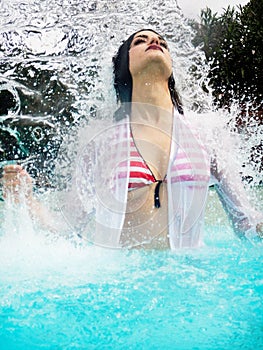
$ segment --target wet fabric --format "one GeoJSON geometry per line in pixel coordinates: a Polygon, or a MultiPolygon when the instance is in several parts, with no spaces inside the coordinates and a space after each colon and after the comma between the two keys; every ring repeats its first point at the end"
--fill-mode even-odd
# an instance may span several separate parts
{"type": "MultiPolygon", "coordinates": [[[[118,248],[122,247],[120,240],[125,219],[130,177],[130,157],[131,153],[130,142],[130,122],[129,116],[119,122],[101,123],[100,128],[95,131],[91,128],[85,134],[85,143],[78,153],[71,191],[63,206],[63,214],[73,229],[91,242],[105,247],[118,248]]],[[[210,177],[210,168],[211,162],[210,155],[192,126],[188,124],[184,116],[174,111],[172,136],[168,168],[165,180],[167,185],[168,199],[168,231],[169,243],[172,250],[185,247],[199,247],[203,245],[203,230],[205,209],[210,177]]],[[[234,199],[230,201],[232,190],[226,186],[225,181],[217,181],[217,189],[219,193],[235,214],[231,219],[237,222],[244,221],[246,210],[234,199]]],[[[249,223],[243,230],[247,230],[252,227],[249,223]]],[[[246,219],[248,223],[250,219],[247,214],[246,219]]]]}

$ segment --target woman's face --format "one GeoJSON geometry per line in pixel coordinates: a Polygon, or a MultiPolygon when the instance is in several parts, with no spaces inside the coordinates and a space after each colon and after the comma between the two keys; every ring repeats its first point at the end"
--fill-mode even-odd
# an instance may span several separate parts
{"type": "Polygon", "coordinates": [[[161,36],[154,32],[150,31],[143,31],[136,33],[132,41],[129,52],[129,66],[130,72],[133,78],[137,75],[143,73],[146,69],[152,74],[158,73],[159,75],[161,71],[161,73],[164,78],[167,79],[171,76],[172,72],[172,62],[167,43],[161,36]]]}

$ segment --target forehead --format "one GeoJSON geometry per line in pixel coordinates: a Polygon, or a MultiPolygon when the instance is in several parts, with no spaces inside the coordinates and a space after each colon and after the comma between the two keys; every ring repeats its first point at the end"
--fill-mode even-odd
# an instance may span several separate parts
{"type": "Polygon", "coordinates": [[[145,30],[141,31],[135,34],[134,39],[138,37],[146,37],[157,36],[160,40],[164,40],[165,41],[164,37],[157,33],[153,31],[148,30],[145,30]]]}

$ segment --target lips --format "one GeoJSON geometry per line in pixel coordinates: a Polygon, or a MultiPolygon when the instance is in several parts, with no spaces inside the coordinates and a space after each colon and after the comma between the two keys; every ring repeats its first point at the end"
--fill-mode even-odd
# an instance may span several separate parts
{"type": "Polygon", "coordinates": [[[151,50],[161,50],[159,51],[163,52],[162,48],[159,46],[155,44],[148,46],[148,49],[147,47],[146,51],[151,50]]]}

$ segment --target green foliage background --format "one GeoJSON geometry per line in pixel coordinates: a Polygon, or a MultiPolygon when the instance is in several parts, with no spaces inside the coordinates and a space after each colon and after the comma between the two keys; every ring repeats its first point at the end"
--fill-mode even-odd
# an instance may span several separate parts
{"type": "Polygon", "coordinates": [[[257,111],[262,110],[263,84],[263,23],[263,0],[251,0],[247,5],[238,7],[238,10],[228,7],[221,16],[212,13],[211,9],[207,8],[201,11],[201,23],[195,25],[197,32],[194,42],[195,45],[202,45],[204,51],[211,68],[209,79],[214,92],[215,102],[221,107],[229,105],[234,98],[239,100],[241,104],[249,102],[257,111]]]}
{"type": "MultiPolygon", "coordinates": [[[[201,11],[201,19],[200,23],[192,22],[192,25],[196,31],[196,35],[193,42],[197,46],[201,46],[205,53],[205,55],[210,67],[209,76],[209,83],[213,92],[215,106],[222,108],[229,108],[233,102],[238,103],[240,112],[235,118],[234,124],[239,132],[246,133],[249,137],[253,125],[256,128],[263,125],[263,0],[252,0],[245,6],[238,6],[236,10],[229,6],[220,17],[217,13],[212,13],[211,9],[207,8],[201,11]]],[[[253,146],[250,152],[250,161],[258,172],[263,174],[263,137],[259,144],[253,146]]]]}

